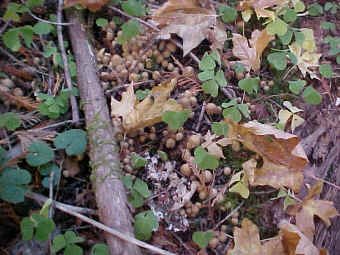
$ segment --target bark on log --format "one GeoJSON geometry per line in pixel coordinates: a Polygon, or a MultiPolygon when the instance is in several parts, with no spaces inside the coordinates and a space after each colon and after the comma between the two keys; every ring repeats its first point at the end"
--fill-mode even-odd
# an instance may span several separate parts
{"type": "MultiPolygon", "coordinates": [[[[314,175],[320,178],[340,186],[340,109],[335,107],[330,101],[324,98],[322,105],[317,107],[313,106],[307,106],[305,110],[305,124],[299,129],[298,134],[302,139],[302,145],[310,161],[313,172],[314,175]]],[[[317,247],[327,248],[329,255],[340,255],[340,231],[340,216],[331,219],[331,226],[328,228],[321,220],[316,224],[315,243],[317,247]]],[[[320,198],[326,200],[333,201],[335,207],[340,213],[340,193],[338,189],[329,185],[325,184],[320,198]]],[[[307,183],[310,183],[314,180],[308,180],[307,183]]]]}
{"type": "MultiPolygon", "coordinates": [[[[88,39],[83,20],[82,13],[77,10],[68,10],[66,14],[68,19],[73,25],[69,26],[69,32],[74,55],[76,60],[77,68],[77,78],[81,101],[85,115],[90,151],[90,156],[92,171],[92,182],[95,189],[97,206],[98,206],[100,219],[104,224],[113,228],[123,233],[129,234],[133,237],[132,218],[127,203],[126,195],[124,187],[120,179],[120,165],[117,145],[114,136],[114,132],[105,97],[97,75],[97,67],[94,53],[88,39]]],[[[132,255],[137,255],[141,254],[140,248],[133,244],[122,241],[109,234],[105,233],[105,237],[111,254],[132,255]]]]}

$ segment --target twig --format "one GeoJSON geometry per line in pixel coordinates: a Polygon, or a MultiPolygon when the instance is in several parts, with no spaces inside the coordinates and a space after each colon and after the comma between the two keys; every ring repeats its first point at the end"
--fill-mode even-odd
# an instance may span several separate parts
{"type": "MultiPolygon", "coordinates": [[[[155,26],[137,17],[134,17],[128,14],[113,6],[109,6],[107,7],[121,14],[122,15],[131,19],[133,19],[133,18],[137,20],[142,24],[158,32],[160,32],[160,29],[159,29],[155,26]]],[[[191,52],[190,51],[189,56],[198,64],[200,61],[196,55],[191,52]]],[[[177,41],[173,39],[170,39],[171,42],[175,44],[175,45],[183,50],[183,46],[177,41]]]]}
{"type": "Polygon", "coordinates": [[[189,253],[191,255],[195,255],[195,253],[193,253],[190,249],[187,244],[185,244],[179,236],[174,232],[170,232],[181,244],[189,253]]]}
{"type": "MultiPolygon", "coordinates": [[[[63,61],[65,78],[68,89],[73,90],[72,82],[69,69],[68,62],[65,49],[62,32],[62,26],[59,24],[57,27],[58,43],[60,48],[63,61]]],[[[78,123],[79,121],[79,114],[78,105],[75,96],[72,94],[70,98],[72,111],[72,119],[74,123],[78,123]]],[[[62,10],[63,0],[58,0],[58,4],[57,19],[58,23],[61,23],[62,19],[62,10]]]]}
{"type": "Polygon", "coordinates": [[[214,228],[214,230],[215,230],[227,220],[235,213],[237,212],[244,203],[244,201],[243,201],[233,210],[223,219],[218,223],[216,225],[214,228]]]}
{"type": "MultiPolygon", "coordinates": [[[[74,216],[81,220],[90,224],[117,237],[124,241],[126,241],[137,245],[146,249],[148,249],[159,254],[166,255],[176,255],[172,253],[146,243],[138,240],[128,235],[124,234],[109,227],[108,227],[101,223],[87,217],[79,213],[80,209],[84,209],[86,208],[81,208],[64,204],[59,202],[55,201],[55,207],[62,211],[66,213],[74,216]]],[[[31,192],[27,193],[25,196],[34,200],[46,202],[47,198],[39,194],[31,192]]],[[[88,209],[85,210],[89,210],[93,211],[94,210],[88,209]]]]}
{"type": "Polygon", "coordinates": [[[328,181],[318,177],[310,173],[305,172],[307,176],[308,176],[318,181],[321,181],[337,189],[338,190],[340,190],[340,187],[337,185],[328,181]]]}
{"type": "MultiPolygon", "coordinates": [[[[52,200],[52,203],[54,203],[55,207],[59,209],[61,208],[65,208],[65,210],[73,211],[73,212],[86,214],[91,215],[96,215],[98,214],[97,211],[92,209],[79,207],[66,204],[52,200]]],[[[27,192],[25,195],[26,197],[41,203],[47,202],[48,198],[44,196],[34,192],[27,192]]]]}
{"type": "Polygon", "coordinates": [[[7,20],[5,24],[4,24],[0,30],[0,38],[2,34],[6,29],[10,23],[11,19],[10,19],[8,20],[7,20]]]}
{"type": "Polygon", "coordinates": [[[53,218],[54,210],[53,192],[54,178],[54,171],[51,171],[49,182],[49,197],[51,200],[52,201],[49,212],[49,218],[53,218]]]}
{"type": "Polygon", "coordinates": [[[199,117],[197,125],[195,129],[196,132],[198,132],[201,125],[201,121],[202,122],[205,111],[206,106],[206,102],[204,101],[202,105],[201,111],[199,117]]]}

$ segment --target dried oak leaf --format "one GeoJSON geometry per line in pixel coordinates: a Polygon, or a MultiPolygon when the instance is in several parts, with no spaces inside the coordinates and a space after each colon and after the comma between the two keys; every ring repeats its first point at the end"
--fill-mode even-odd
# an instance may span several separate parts
{"type": "Polygon", "coordinates": [[[187,55],[190,51],[199,45],[204,39],[208,39],[214,44],[215,48],[222,48],[224,42],[227,38],[227,35],[223,28],[220,28],[217,23],[217,16],[215,10],[213,9],[202,8],[198,3],[198,1],[190,0],[169,0],[159,8],[152,16],[152,20],[159,24],[161,29],[159,35],[159,39],[169,39],[172,33],[176,34],[183,39],[183,56],[187,55]]]}
{"type": "Polygon", "coordinates": [[[122,98],[120,102],[113,98],[112,97],[111,102],[111,117],[122,117],[123,120],[122,125],[125,132],[130,132],[142,128],[146,127],[151,126],[162,121],[162,113],[166,111],[182,111],[182,106],[173,99],[168,99],[172,90],[173,90],[177,83],[176,79],[174,79],[165,82],[160,85],[152,88],[151,95],[147,96],[143,101],[139,102],[138,101],[134,93],[132,85],[127,88],[127,91],[122,93],[122,98]]]}
{"type": "Polygon", "coordinates": [[[224,138],[220,139],[217,139],[217,136],[213,134],[209,133],[211,132],[209,130],[204,137],[205,142],[201,144],[202,147],[207,149],[209,153],[218,159],[223,158],[225,158],[221,147],[224,147],[233,142],[229,139],[224,138]]]}
{"type": "Polygon", "coordinates": [[[282,243],[286,252],[285,254],[290,255],[300,254],[303,255],[323,255],[328,253],[325,249],[318,249],[318,248],[314,246],[313,242],[302,233],[298,228],[298,227],[284,220],[279,224],[280,230],[281,228],[279,236],[280,235],[282,239],[282,243]]]}
{"type": "Polygon", "coordinates": [[[246,22],[250,19],[251,15],[253,12],[252,10],[254,9],[256,14],[258,18],[264,17],[264,18],[268,17],[274,20],[275,18],[275,12],[267,9],[268,8],[276,6],[281,6],[286,2],[288,1],[284,0],[249,0],[247,1],[241,1],[239,4],[238,9],[242,11],[242,15],[246,22]]]}
{"type": "Polygon", "coordinates": [[[263,31],[255,30],[253,31],[249,43],[247,38],[239,34],[234,33],[232,39],[233,43],[233,47],[232,51],[234,56],[240,59],[240,61],[236,61],[242,63],[249,72],[251,68],[257,73],[260,69],[261,61],[261,57],[264,50],[267,46],[270,41],[274,39],[274,36],[268,34],[265,28],[263,31]]]}
{"type": "Polygon", "coordinates": [[[312,241],[315,233],[314,216],[317,216],[322,219],[324,223],[329,227],[331,223],[330,218],[337,216],[339,216],[339,214],[334,206],[332,201],[311,199],[312,197],[320,194],[323,186],[323,182],[319,181],[319,182],[315,184],[312,188],[308,190],[308,194],[307,195],[300,204],[296,205],[292,210],[291,209],[289,213],[296,216],[296,224],[299,230],[308,238],[312,241]]]}
{"type": "Polygon", "coordinates": [[[263,166],[257,169],[255,163],[244,164],[243,167],[247,174],[249,180],[249,184],[253,186],[262,185],[268,185],[275,188],[288,187],[297,192],[299,191],[303,182],[303,176],[302,169],[308,162],[307,158],[300,144],[297,136],[284,132],[267,125],[254,121],[242,124],[238,124],[227,118],[226,121],[229,125],[228,138],[236,140],[242,143],[248,149],[255,152],[263,158],[263,166]]]}
{"type": "Polygon", "coordinates": [[[66,8],[74,6],[81,3],[82,7],[89,9],[91,11],[95,12],[99,10],[104,6],[108,4],[109,0],[66,0],[64,4],[63,8],[66,8]]]}
{"type": "Polygon", "coordinates": [[[317,76],[310,68],[319,66],[319,60],[321,56],[321,54],[314,53],[307,51],[305,51],[298,43],[294,43],[290,45],[289,46],[289,47],[292,53],[296,56],[297,60],[297,66],[305,78],[307,72],[310,76],[313,79],[319,79],[317,76]]]}
{"type": "Polygon", "coordinates": [[[285,255],[283,247],[279,238],[276,238],[262,245],[260,239],[259,235],[259,231],[256,225],[252,223],[249,219],[245,218],[242,222],[241,228],[235,227],[233,232],[234,234],[234,248],[228,251],[227,255],[281,255],[285,255]]]}

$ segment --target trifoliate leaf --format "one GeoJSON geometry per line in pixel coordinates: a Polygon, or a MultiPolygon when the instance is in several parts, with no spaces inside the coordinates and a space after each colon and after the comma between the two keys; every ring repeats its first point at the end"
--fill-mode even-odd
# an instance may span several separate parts
{"type": "Polygon", "coordinates": [[[259,79],[258,77],[256,78],[249,78],[243,79],[238,82],[238,86],[249,94],[252,94],[253,92],[257,93],[259,85],[259,79]]]}
{"type": "Polygon", "coordinates": [[[208,70],[198,73],[197,77],[200,79],[198,80],[205,81],[209,80],[214,79],[215,75],[215,74],[214,70],[208,70]]]}
{"type": "Polygon", "coordinates": [[[269,34],[273,35],[278,34],[276,35],[283,36],[287,31],[288,27],[287,23],[286,23],[282,20],[278,18],[276,18],[276,19],[267,25],[266,30],[267,30],[269,34]]]}
{"type": "Polygon", "coordinates": [[[300,93],[306,84],[306,81],[304,80],[297,80],[295,81],[291,81],[287,82],[289,83],[289,90],[293,93],[297,95],[300,93]]]}
{"type": "Polygon", "coordinates": [[[26,157],[26,159],[27,163],[31,166],[40,166],[49,162],[54,158],[54,152],[47,143],[40,141],[36,142],[32,142],[28,149],[29,153],[26,157]]]}
{"type": "Polygon", "coordinates": [[[35,234],[35,239],[41,242],[44,242],[48,240],[49,236],[54,230],[56,226],[55,225],[54,221],[51,219],[46,219],[38,223],[35,234]]]}
{"type": "Polygon", "coordinates": [[[320,104],[322,100],[322,97],[319,92],[315,90],[312,86],[308,86],[304,91],[302,95],[302,96],[306,102],[306,103],[311,104],[320,104]]]}
{"type": "Polygon", "coordinates": [[[195,160],[194,159],[195,164],[197,164],[199,168],[203,170],[208,169],[215,169],[218,167],[219,163],[219,161],[213,156],[206,151],[203,147],[200,146],[196,148],[194,152],[194,156],[195,160]]]}
{"type": "Polygon", "coordinates": [[[202,249],[206,248],[207,247],[210,240],[214,237],[214,233],[212,232],[206,232],[196,231],[198,232],[194,232],[192,236],[192,240],[202,249]]]}
{"type": "Polygon", "coordinates": [[[228,125],[226,122],[220,121],[222,122],[213,122],[212,125],[212,131],[218,136],[227,136],[229,126],[228,125]]]}
{"type": "Polygon", "coordinates": [[[148,198],[151,194],[151,193],[148,188],[147,184],[143,181],[141,179],[137,178],[133,186],[133,189],[137,191],[139,193],[145,198],[148,198]]]}
{"type": "Polygon", "coordinates": [[[55,139],[54,144],[55,145],[57,149],[65,149],[68,156],[69,155],[79,155],[85,152],[86,148],[87,141],[86,140],[86,134],[87,133],[82,130],[78,129],[71,129],[59,134],[55,139]]]}
{"type": "Polygon", "coordinates": [[[218,85],[216,81],[214,80],[207,80],[209,81],[205,81],[202,85],[202,89],[206,94],[210,94],[211,96],[216,97],[218,96],[218,85]]]}
{"type": "Polygon", "coordinates": [[[231,107],[223,110],[223,117],[225,118],[229,118],[238,123],[239,122],[241,121],[242,117],[240,112],[236,106],[232,107],[231,107]]]}
{"type": "Polygon", "coordinates": [[[59,234],[55,236],[53,240],[52,247],[52,252],[56,253],[62,249],[66,247],[67,244],[64,236],[65,235],[59,234]]]}
{"type": "Polygon", "coordinates": [[[238,15],[238,14],[235,8],[232,8],[226,5],[222,5],[218,8],[220,15],[221,13],[221,18],[223,22],[227,23],[231,23],[231,22],[235,21],[238,15]]]}
{"type": "Polygon", "coordinates": [[[77,243],[84,242],[84,238],[79,237],[72,231],[67,231],[64,235],[65,239],[68,244],[72,244],[77,243]]]}
{"type": "Polygon", "coordinates": [[[203,57],[199,64],[199,66],[200,70],[204,70],[202,71],[209,70],[215,70],[213,69],[217,66],[216,65],[214,58],[211,55],[206,52],[203,57]]]}
{"type": "Polygon", "coordinates": [[[34,33],[40,35],[44,35],[48,34],[54,29],[53,25],[50,24],[46,22],[40,22],[36,23],[33,27],[33,29],[34,33]]]}
{"type": "Polygon", "coordinates": [[[122,1],[121,4],[122,8],[124,11],[132,16],[138,16],[136,17],[145,16],[146,14],[146,9],[144,5],[143,6],[142,1],[134,0],[128,0],[126,1],[122,1]]]}
{"type": "Polygon", "coordinates": [[[170,129],[172,130],[176,130],[183,126],[183,125],[188,118],[189,116],[189,110],[185,110],[183,111],[178,112],[172,111],[165,111],[162,115],[162,120],[167,123],[170,129]]]}
{"type": "Polygon", "coordinates": [[[147,164],[147,160],[138,154],[134,152],[132,152],[131,155],[131,163],[132,167],[137,168],[139,168],[145,166],[147,164]]]}
{"type": "Polygon", "coordinates": [[[98,244],[98,243],[94,245],[91,250],[91,255],[109,255],[109,250],[107,245],[105,244],[98,244]]]}
{"type": "Polygon", "coordinates": [[[323,64],[319,66],[319,70],[320,74],[326,78],[332,78],[333,76],[333,70],[331,65],[329,64],[323,64]]]}
{"type": "Polygon", "coordinates": [[[34,224],[29,217],[25,217],[20,223],[20,227],[22,236],[22,239],[25,241],[31,240],[33,238],[34,228],[34,224]]]}
{"type": "Polygon", "coordinates": [[[220,70],[216,72],[215,79],[218,85],[222,87],[225,87],[227,84],[227,82],[225,78],[224,72],[221,70],[220,70]]]}
{"type": "Polygon", "coordinates": [[[108,20],[104,18],[100,18],[96,19],[96,25],[100,27],[103,27],[108,24],[108,20]]]}
{"type": "Polygon", "coordinates": [[[20,127],[21,123],[20,115],[15,113],[10,112],[6,112],[8,113],[0,114],[0,128],[4,127],[9,131],[13,131],[19,127],[20,127]]]}
{"type": "Polygon", "coordinates": [[[159,225],[158,223],[158,219],[151,210],[150,210],[139,213],[134,217],[135,221],[134,230],[136,238],[142,240],[146,241],[150,239],[151,237],[152,231],[157,230],[159,225]]]}
{"type": "Polygon", "coordinates": [[[118,37],[117,41],[119,44],[123,44],[125,41],[129,41],[132,38],[138,35],[142,28],[138,20],[134,19],[130,19],[130,20],[122,25],[122,35],[118,37]]]}
{"type": "Polygon", "coordinates": [[[267,60],[278,70],[285,70],[287,65],[286,54],[279,52],[274,52],[276,53],[272,53],[267,56],[267,60]]]}

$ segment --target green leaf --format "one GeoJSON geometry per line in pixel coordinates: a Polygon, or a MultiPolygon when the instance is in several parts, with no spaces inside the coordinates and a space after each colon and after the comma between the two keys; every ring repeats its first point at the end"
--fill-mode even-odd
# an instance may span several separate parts
{"type": "Polygon", "coordinates": [[[25,241],[31,240],[33,238],[34,228],[34,224],[29,217],[25,217],[20,223],[20,227],[22,235],[22,239],[25,241]]]}
{"type": "Polygon", "coordinates": [[[268,24],[266,28],[268,33],[272,35],[278,34],[276,35],[282,36],[287,32],[288,26],[284,21],[278,18],[275,19],[275,20],[268,24]]]}
{"type": "Polygon", "coordinates": [[[249,189],[245,184],[241,182],[237,182],[237,183],[230,188],[229,187],[229,192],[238,193],[242,198],[246,199],[248,198],[250,193],[249,190],[249,189]]]}
{"type": "Polygon", "coordinates": [[[290,81],[288,82],[289,84],[289,90],[293,93],[297,95],[300,94],[300,93],[306,84],[306,81],[304,80],[298,80],[294,81],[290,81]]]}
{"type": "Polygon", "coordinates": [[[220,70],[216,72],[215,79],[218,85],[222,87],[225,87],[227,84],[227,82],[225,78],[224,72],[221,70],[220,70]]]}
{"type": "Polygon", "coordinates": [[[138,192],[133,189],[129,192],[131,192],[131,196],[128,197],[128,201],[134,208],[138,208],[144,205],[144,200],[142,196],[138,192]]]}
{"type": "Polygon", "coordinates": [[[292,64],[295,65],[297,64],[297,58],[292,52],[288,52],[287,55],[289,58],[292,64]]]}
{"type": "Polygon", "coordinates": [[[0,146],[0,167],[4,167],[3,166],[9,159],[7,155],[7,151],[0,146]]]}
{"type": "Polygon", "coordinates": [[[96,244],[92,247],[91,251],[91,255],[109,255],[109,250],[107,245],[103,244],[96,244]]]}
{"type": "Polygon", "coordinates": [[[319,66],[319,70],[320,74],[326,78],[332,78],[333,76],[333,70],[331,65],[329,64],[323,64],[319,66]]]}
{"type": "Polygon", "coordinates": [[[7,4],[7,8],[5,13],[4,14],[3,18],[6,22],[7,21],[11,20],[15,22],[19,22],[20,20],[20,15],[19,17],[18,13],[22,13],[23,7],[22,5],[16,3],[10,2],[7,4]]]}
{"type": "Polygon", "coordinates": [[[127,189],[130,190],[132,189],[133,182],[131,177],[129,176],[123,176],[122,175],[121,180],[127,189]]]}
{"type": "Polygon", "coordinates": [[[33,40],[33,30],[32,26],[27,25],[25,26],[17,28],[19,29],[19,34],[22,36],[27,47],[31,47],[31,44],[33,40]]]}
{"type": "Polygon", "coordinates": [[[226,5],[221,5],[218,9],[221,16],[222,21],[226,23],[230,23],[236,20],[238,13],[235,8],[232,8],[226,5]]]}
{"type": "Polygon", "coordinates": [[[320,104],[322,100],[322,96],[320,95],[318,91],[315,90],[312,86],[308,86],[304,91],[302,95],[302,96],[306,102],[306,103],[311,104],[320,104]]]}
{"type": "Polygon", "coordinates": [[[20,115],[15,113],[10,112],[6,112],[8,113],[0,114],[0,128],[4,127],[9,131],[13,131],[19,127],[20,127],[21,123],[20,115]]]}
{"type": "Polygon", "coordinates": [[[275,69],[280,70],[285,70],[287,65],[286,54],[285,54],[281,52],[274,52],[276,53],[272,53],[267,56],[267,61],[268,59],[269,63],[273,65],[275,69]]]}
{"type": "Polygon", "coordinates": [[[296,42],[301,46],[302,46],[305,40],[305,36],[303,32],[299,32],[295,31],[294,33],[296,42]]]}
{"type": "Polygon", "coordinates": [[[50,199],[47,199],[40,210],[39,214],[47,219],[49,215],[49,213],[50,207],[52,203],[52,199],[48,198],[50,199]]]}
{"type": "Polygon", "coordinates": [[[237,106],[236,106],[241,113],[247,118],[250,118],[248,106],[247,104],[237,104],[237,106]]]}
{"type": "Polygon", "coordinates": [[[213,122],[212,125],[212,131],[218,136],[227,136],[228,131],[229,127],[227,123],[223,121],[219,122],[213,122]]]}
{"type": "Polygon", "coordinates": [[[216,62],[217,63],[220,65],[221,65],[221,58],[218,52],[219,51],[214,50],[216,51],[214,51],[209,54],[211,58],[212,57],[216,62]]]}
{"type": "Polygon", "coordinates": [[[146,241],[150,239],[151,237],[152,231],[157,230],[159,225],[158,222],[158,218],[153,214],[154,213],[150,210],[139,213],[135,217],[135,219],[134,230],[136,238],[142,240],[146,241]]]}
{"type": "Polygon", "coordinates": [[[286,9],[286,11],[283,17],[283,18],[285,21],[285,22],[289,23],[294,22],[297,18],[297,14],[295,10],[290,9],[286,9]]]}
{"type": "Polygon", "coordinates": [[[36,230],[35,237],[35,239],[41,242],[47,241],[49,237],[49,236],[54,230],[56,226],[55,225],[54,221],[50,219],[47,219],[43,221],[38,223],[36,230]]]}
{"type": "Polygon", "coordinates": [[[20,39],[19,36],[19,32],[16,30],[18,29],[11,29],[9,30],[3,34],[2,39],[6,47],[12,50],[13,51],[17,51],[20,49],[21,45],[20,39]]]}
{"type": "Polygon", "coordinates": [[[158,155],[162,160],[166,162],[167,160],[168,162],[168,156],[166,152],[160,150],[159,149],[157,153],[158,155]]]}
{"type": "Polygon", "coordinates": [[[151,90],[147,89],[143,90],[138,89],[135,94],[137,99],[140,100],[142,100],[147,97],[147,96],[151,94],[151,90]]]}
{"type": "Polygon", "coordinates": [[[216,65],[214,58],[211,55],[206,52],[200,62],[199,65],[200,70],[204,70],[202,71],[209,70],[215,70],[213,69],[217,66],[216,65]]]}
{"type": "Polygon", "coordinates": [[[196,148],[194,152],[194,160],[195,164],[197,164],[201,170],[210,169],[215,169],[218,167],[219,163],[218,159],[217,159],[206,151],[203,147],[200,146],[196,148]]]}
{"type": "Polygon", "coordinates": [[[84,242],[84,238],[80,237],[79,237],[72,231],[67,231],[64,235],[65,239],[67,244],[73,244],[77,243],[84,242]]]}
{"type": "Polygon", "coordinates": [[[232,119],[233,121],[237,122],[237,123],[241,121],[242,117],[240,112],[236,106],[232,107],[229,108],[225,109],[224,109],[222,113],[224,118],[228,118],[228,117],[232,119]]]}
{"type": "Polygon", "coordinates": [[[252,94],[253,92],[257,93],[260,79],[258,77],[256,78],[249,78],[243,79],[238,82],[238,86],[249,94],[252,94]]]}
{"type": "Polygon", "coordinates": [[[68,245],[65,250],[64,253],[64,255],[81,255],[83,254],[83,250],[80,246],[72,244],[73,245],[68,245]]]}
{"type": "Polygon", "coordinates": [[[237,99],[235,98],[233,99],[227,103],[222,103],[221,107],[222,106],[224,108],[229,108],[229,107],[237,105],[237,99]]]}
{"type": "Polygon", "coordinates": [[[206,94],[210,94],[211,96],[216,97],[218,96],[218,86],[215,80],[207,80],[209,81],[205,81],[202,85],[202,89],[206,94]]]}
{"type": "Polygon", "coordinates": [[[288,29],[286,33],[282,36],[279,36],[280,40],[281,41],[283,45],[289,45],[292,39],[293,33],[294,32],[290,29],[288,29]]]}
{"type": "Polygon", "coordinates": [[[104,18],[97,18],[96,21],[96,25],[100,27],[103,27],[108,24],[108,20],[104,18]]]}
{"type": "Polygon", "coordinates": [[[127,41],[134,37],[138,35],[139,31],[143,30],[138,20],[134,19],[130,19],[129,21],[123,24],[121,28],[122,30],[122,35],[117,39],[117,43],[122,44],[126,41],[127,41]]]}
{"type": "Polygon", "coordinates": [[[299,1],[295,3],[294,8],[295,12],[300,13],[298,12],[303,12],[305,9],[305,4],[301,1],[299,1]]]}
{"type": "Polygon", "coordinates": [[[288,206],[296,204],[296,201],[294,199],[287,195],[284,200],[284,210],[286,210],[288,206]]]}
{"type": "Polygon", "coordinates": [[[213,232],[206,232],[196,231],[198,232],[194,232],[192,236],[192,240],[202,249],[206,248],[208,245],[209,241],[213,238],[214,234],[213,232]]]}
{"type": "Polygon", "coordinates": [[[322,14],[323,12],[323,8],[320,4],[316,3],[309,5],[308,10],[309,15],[314,16],[318,16],[322,14]]]}
{"type": "Polygon", "coordinates": [[[320,25],[320,26],[322,29],[335,31],[336,27],[337,26],[333,23],[325,21],[323,21],[320,25]]]}
{"type": "Polygon", "coordinates": [[[66,247],[67,244],[64,236],[65,235],[59,234],[55,236],[53,240],[52,248],[52,252],[56,253],[62,249],[66,247]]]}
{"type": "Polygon", "coordinates": [[[79,155],[85,152],[86,148],[87,141],[86,140],[86,132],[80,129],[72,129],[70,130],[64,131],[64,132],[58,135],[55,139],[54,144],[57,149],[66,149],[67,156],[68,155],[79,155]]]}
{"type": "Polygon", "coordinates": [[[324,6],[324,10],[327,11],[328,11],[333,7],[333,3],[331,2],[326,2],[324,6]]]}
{"type": "Polygon", "coordinates": [[[54,46],[53,46],[52,42],[49,42],[48,44],[44,46],[44,50],[43,55],[45,58],[50,58],[48,57],[52,56],[57,53],[57,48],[54,46]]]}
{"type": "Polygon", "coordinates": [[[133,186],[133,189],[137,191],[139,193],[145,198],[148,198],[151,194],[151,193],[148,188],[147,184],[145,182],[138,178],[136,178],[136,180],[133,186]]]}
{"type": "Polygon", "coordinates": [[[147,164],[147,160],[138,154],[134,152],[132,152],[131,155],[131,164],[133,168],[139,168],[145,166],[147,164]]]}
{"type": "Polygon", "coordinates": [[[132,16],[138,16],[136,17],[145,16],[146,14],[146,9],[144,5],[143,5],[141,1],[133,0],[128,0],[126,1],[122,1],[121,4],[122,8],[124,11],[132,16]]]}
{"type": "Polygon", "coordinates": [[[235,71],[237,73],[243,73],[245,71],[245,67],[242,63],[238,62],[235,62],[232,66],[232,67],[235,71]]]}
{"type": "Polygon", "coordinates": [[[336,61],[339,66],[340,64],[340,54],[336,57],[336,61]]]}
{"type": "Polygon", "coordinates": [[[47,143],[40,141],[36,142],[32,142],[29,147],[29,153],[26,157],[26,159],[27,163],[31,166],[40,166],[49,162],[54,158],[54,153],[53,151],[47,143]]]}
{"type": "Polygon", "coordinates": [[[188,118],[189,116],[189,110],[186,110],[178,112],[174,111],[167,111],[163,112],[162,116],[162,120],[167,123],[170,129],[172,130],[176,130],[183,126],[183,125],[188,118]]]}
{"type": "Polygon", "coordinates": [[[45,0],[29,0],[26,2],[26,6],[31,9],[35,7],[38,7],[43,5],[45,0]]]}
{"type": "Polygon", "coordinates": [[[206,81],[209,80],[214,79],[215,75],[215,74],[214,70],[208,70],[198,73],[197,78],[198,76],[198,79],[202,81],[206,81]]]}
{"type": "Polygon", "coordinates": [[[35,34],[41,35],[45,35],[50,33],[54,28],[53,25],[50,24],[45,22],[40,22],[36,23],[33,27],[33,30],[35,34]]]}

